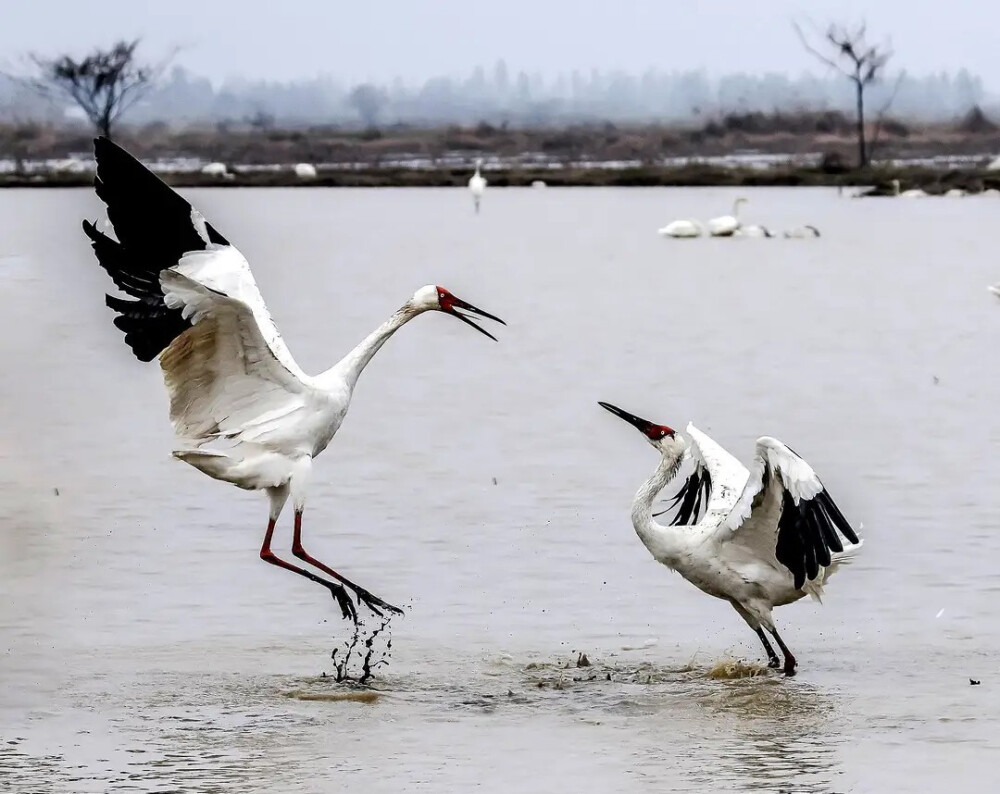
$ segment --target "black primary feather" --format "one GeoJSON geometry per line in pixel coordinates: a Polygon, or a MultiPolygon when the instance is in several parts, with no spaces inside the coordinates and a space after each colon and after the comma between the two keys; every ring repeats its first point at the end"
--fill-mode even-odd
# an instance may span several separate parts
{"type": "MultiPolygon", "coordinates": [[[[185,253],[208,248],[194,224],[191,205],[126,151],[104,137],[95,139],[95,156],[97,163],[95,182],[96,193],[106,205],[108,218],[114,229],[116,240],[99,231],[93,223],[84,220],[83,229],[90,239],[98,260],[120,290],[136,300],[128,300],[108,295],[105,303],[118,314],[113,323],[125,333],[125,340],[140,361],[151,361],[189,326],[179,310],[166,307],[159,281],[159,272],[175,265],[185,253]]],[[[227,246],[229,242],[207,222],[205,228],[210,242],[227,246]]]]}
{"type": "MultiPolygon", "coordinates": [[[[860,541],[856,533],[833,502],[825,488],[811,499],[802,499],[797,506],[791,495],[778,480],[778,484],[783,488],[782,507],[779,519],[775,554],[778,561],[793,574],[795,589],[801,589],[807,580],[812,580],[818,575],[820,567],[827,567],[832,561],[832,552],[842,552],[844,547],[838,533],[854,545],[860,541]]],[[[765,470],[764,490],[773,482],[765,470]]]]}
{"type": "Polygon", "coordinates": [[[699,465],[688,478],[670,501],[666,509],[653,515],[658,516],[668,512],[679,504],[677,512],[669,524],[673,526],[693,524],[700,520],[703,510],[707,510],[712,486],[710,473],[707,468],[699,465]]]}

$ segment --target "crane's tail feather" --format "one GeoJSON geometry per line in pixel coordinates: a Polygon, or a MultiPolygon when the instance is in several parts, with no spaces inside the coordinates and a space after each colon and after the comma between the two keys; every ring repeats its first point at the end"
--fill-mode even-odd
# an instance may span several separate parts
{"type": "Polygon", "coordinates": [[[824,586],[832,575],[842,566],[849,565],[855,561],[864,542],[861,538],[858,543],[847,545],[842,552],[836,552],[831,555],[831,565],[821,568],[816,578],[805,582],[802,589],[812,598],[816,601],[822,603],[822,594],[824,586]]]}

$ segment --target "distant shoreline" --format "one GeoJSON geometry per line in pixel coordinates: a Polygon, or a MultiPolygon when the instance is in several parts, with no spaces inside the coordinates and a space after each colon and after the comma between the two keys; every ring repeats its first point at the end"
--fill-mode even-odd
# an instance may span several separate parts
{"type": "MultiPolygon", "coordinates": [[[[828,173],[816,167],[774,165],[763,168],[706,166],[692,164],[678,167],[651,166],[619,168],[504,169],[486,171],[490,188],[529,187],[540,180],[548,187],[839,187],[878,186],[886,194],[892,179],[898,179],[904,189],[919,187],[931,194],[941,194],[954,187],[973,193],[988,189],[1000,189],[1000,171],[943,169],[920,166],[870,169],[862,172],[828,173]]],[[[203,187],[238,188],[256,187],[303,188],[307,187],[344,188],[464,187],[470,174],[467,169],[426,169],[370,167],[362,168],[320,170],[315,178],[299,178],[290,170],[235,170],[223,177],[204,174],[199,171],[170,171],[158,175],[171,186],[183,188],[203,187]]],[[[77,188],[93,186],[93,175],[88,172],[51,171],[46,173],[25,175],[0,174],[0,188],[77,188]]]]}

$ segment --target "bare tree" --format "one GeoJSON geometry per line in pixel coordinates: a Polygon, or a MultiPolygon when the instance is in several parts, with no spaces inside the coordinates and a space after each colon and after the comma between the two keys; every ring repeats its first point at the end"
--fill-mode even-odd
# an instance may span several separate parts
{"type": "Polygon", "coordinates": [[[350,93],[347,101],[358,113],[366,127],[371,128],[375,127],[382,108],[386,101],[385,93],[373,84],[365,83],[356,86],[350,93]]]}
{"type": "Polygon", "coordinates": [[[866,88],[880,79],[884,69],[892,55],[891,49],[885,44],[881,45],[869,44],[866,38],[866,25],[862,23],[852,30],[843,25],[830,24],[825,33],[820,36],[817,45],[811,42],[798,23],[793,22],[793,26],[801,42],[807,51],[828,66],[838,71],[854,84],[856,96],[859,167],[865,167],[869,162],[870,154],[866,146],[864,104],[866,88]]]}
{"type": "Polygon", "coordinates": [[[28,56],[35,72],[21,80],[42,94],[63,96],[72,100],[84,113],[101,135],[111,137],[113,127],[120,117],[153,86],[154,81],[166,63],[154,66],[139,63],[136,56],[139,39],[129,41],[121,40],[107,49],[98,48],[79,61],[68,55],[51,58],[35,55],[28,56]]]}

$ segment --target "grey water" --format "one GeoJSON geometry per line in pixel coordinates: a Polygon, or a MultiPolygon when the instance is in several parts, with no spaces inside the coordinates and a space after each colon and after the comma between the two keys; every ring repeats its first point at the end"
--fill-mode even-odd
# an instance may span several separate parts
{"type": "MultiPolygon", "coordinates": [[[[0,788],[14,794],[98,792],[697,791],[942,792],[988,779],[1000,759],[999,390],[1000,302],[985,289],[1000,278],[993,230],[1000,202],[986,198],[849,200],[828,189],[747,189],[743,216],[778,230],[812,222],[820,239],[661,240],[655,230],[672,219],[727,214],[736,192],[722,189],[489,189],[478,217],[465,190],[186,190],[205,215],[247,255],[276,322],[301,366],[310,373],[327,368],[423,284],[437,283],[508,322],[496,344],[443,314],[419,317],[389,342],[362,376],[348,420],[317,464],[305,517],[305,544],[313,554],[408,612],[392,622],[392,656],[362,700],[339,700],[329,653],[351,634],[325,590],[257,559],[268,511],[264,497],[217,483],[169,457],[171,434],[158,367],[133,360],[102,301],[111,285],[87,246],[78,221],[104,215],[91,190],[0,191],[0,788]],[[807,601],[776,610],[779,629],[801,663],[798,677],[715,678],[720,661],[762,659],[757,640],[727,604],[708,598],[651,559],[629,526],[630,497],[658,461],[639,433],[596,406],[600,399],[681,430],[689,420],[747,461],[760,434],[781,438],[809,461],[867,542],[859,560],[830,580],[823,606],[807,601]]],[[[291,517],[285,514],[274,547],[288,554],[291,517]]]]}

